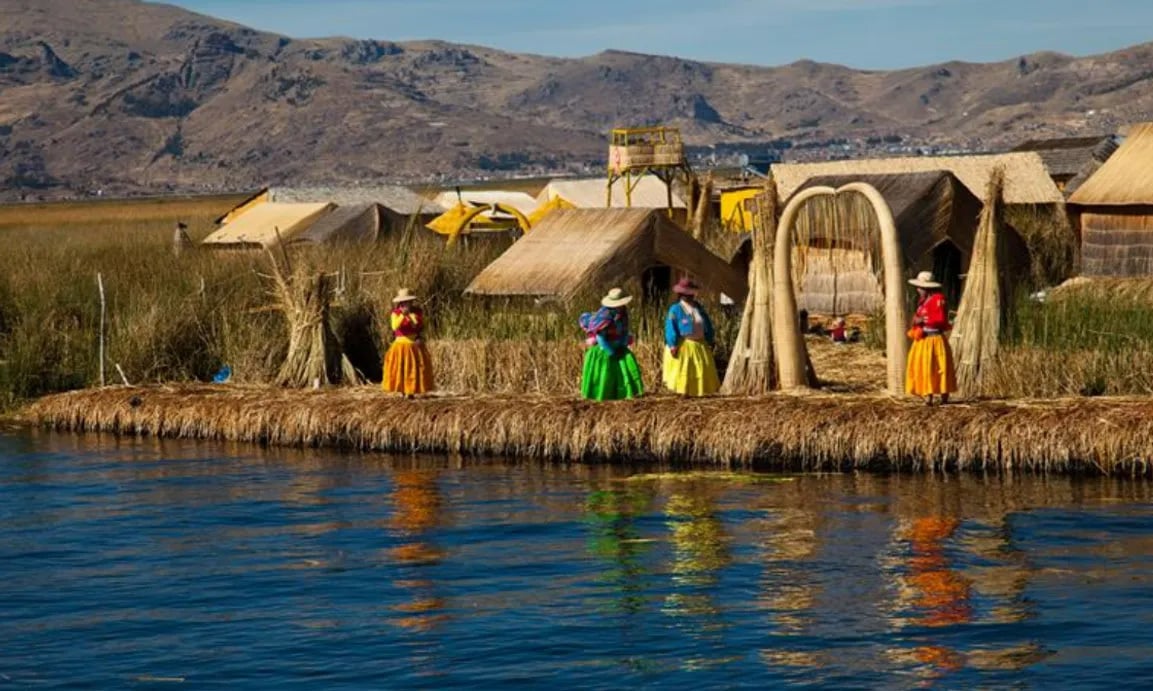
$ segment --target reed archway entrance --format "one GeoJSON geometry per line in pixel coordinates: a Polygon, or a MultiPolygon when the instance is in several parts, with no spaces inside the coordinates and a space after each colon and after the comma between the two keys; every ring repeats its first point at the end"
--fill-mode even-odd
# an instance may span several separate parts
{"type": "MultiPolygon", "coordinates": [[[[798,245],[794,229],[800,213],[809,202],[824,203],[832,210],[822,214],[819,222],[828,224],[849,223],[849,217],[862,212],[844,211],[854,207],[866,209],[877,235],[864,250],[880,259],[884,295],[888,391],[895,395],[903,394],[905,368],[908,346],[905,333],[906,317],[902,263],[895,222],[888,204],[874,187],[865,183],[852,183],[835,189],[831,187],[813,187],[797,193],[785,207],[777,227],[774,250],[773,331],[775,335],[781,389],[801,388],[807,386],[805,349],[799,325],[794,276],[794,248],[798,245]],[[834,203],[849,195],[855,195],[852,205],[834,203]]],[[[841,235],[834,226],[828,236],[835,239],[841,235]]]]}

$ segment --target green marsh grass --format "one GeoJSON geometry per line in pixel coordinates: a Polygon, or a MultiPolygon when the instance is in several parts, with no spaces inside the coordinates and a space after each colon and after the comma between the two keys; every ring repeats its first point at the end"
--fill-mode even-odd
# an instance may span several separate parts
{"type": "MultiPolygon", "coordinates": [[[[0,387],[0,408],[11,407],[39,395],[99,384],[97,273],[103,276],[107,296],[106,379],[118,383],[117,363],[132,383],[206,381],[226,363],[238,383],[270,383],[286,355],[286,325],[267,289],[268,256],[259,252],[187,251],[178,257],[171,250],[173,223],[185,221],[194,240],[202,239],[234,201],[230,197],[193,206],[88,207],[39,215],[0,206],[0,387]]],[[[355,365],[371,378],[379,377],[385,319],[396,290],[405,286],[418,292],[429,315],[428,337],[435,357],[438,387],[456,392],[570,394],[577,390],[581,353],[577,316],[598,306],[599,292],[580,297],[571,306],[463,297],[468,281],[510,244],[505,237],[471,238],[452,248],[422,228],[410,227],[369,247],[293,247],[289,252],[290,261],[339,276],[340,292],[333,307],[334,327],[355,365]]],[[[986,396],[1012,397],[1153,394],[1153,304],[1089,295],[1072,295],[1043,305],[1018,299],[1006,330],[1006,343],[982,390],[986,396]]],[[[650,389],[658,385],[665,304],[635,306],[632,316],[637,352],[650,389]]],[[[739,314],[708,305],[718,325],[718,363],[723,367],[738,326],[739,314]]],[[[729,237],[705,239],[714,245],[729,237]]]]}

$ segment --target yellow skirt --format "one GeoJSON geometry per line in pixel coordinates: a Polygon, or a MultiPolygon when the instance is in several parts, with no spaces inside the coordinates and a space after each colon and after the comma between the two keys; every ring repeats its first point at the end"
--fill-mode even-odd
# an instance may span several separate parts
{"type": "Polygon", "coordinates": [[[425,345],[405,339],[398,339],[389,347],[384,360],[382,387],[384,391],[411,395],[427,393],[433,389],[433,376],[431,359],[425,345]]]}
{"type": "Polygon", "coordinates": [[[906,394],[920,396],[937,395],[957,391],[955,367],[951,350],[947,340],[943,335],[936,334],[914,341],[908,355],[905,382],[906,394]]]}
{"type": "Polygon", "coordinates": [[[663,364],[663,381],[666,387],[676,393],[689,396],[704,396],[716,393],[721,387],[713,355],[708,346],[700,342],[685,340],[680,344],[677,357],[673,357],[667,347],[664,349],[663,364]]]}

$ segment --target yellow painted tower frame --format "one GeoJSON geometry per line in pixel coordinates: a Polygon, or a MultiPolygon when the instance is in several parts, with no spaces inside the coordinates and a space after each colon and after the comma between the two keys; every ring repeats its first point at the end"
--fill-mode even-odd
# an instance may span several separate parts
{"type": "Polygon", "coordinates": [[[653,127],[649,128],[618,128],[611,131],[608,165],[608,181],[606,199],[606,206],[611,207],[613,203],[613,185],[619,180],[624,179],[626,206],[631,207],[633,190],[644,175],[652,174],[666,184],[667,193],[667,207],[671,215],[673,207],[672,184],[679,177],[688,185],[692,178],[692,172],[684,153],[684,149],[679,130],[671,127],[653,127]]]}

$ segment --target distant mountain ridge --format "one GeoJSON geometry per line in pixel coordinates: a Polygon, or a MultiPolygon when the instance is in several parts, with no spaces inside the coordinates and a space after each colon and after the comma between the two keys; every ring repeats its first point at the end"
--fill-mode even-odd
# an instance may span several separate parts
{"type": "Polygon", "coordinates": [[[612,50],[577,60],[518,54],[434,41],[404,42],[286,38],[168,6],[129,0],[0,0],[0,191],[0,195],[181,190],[236,189],[271,183],[312,183],[388,179],[414,182],[440,175],[456,178],[494,171],[579,170],[606,154],[608,128],[661,123],[680,127],[690,144],[906,136],[921,142],[989,149],[1032,138],[1107,132],[1153,114],[1153,43],[1083,59],[1047,52],[991,64],[952,63],[895,71],[865,71],[807,61],[776,67],[717,64],[612,50]]]}

